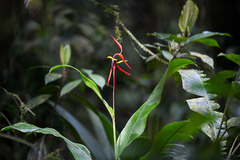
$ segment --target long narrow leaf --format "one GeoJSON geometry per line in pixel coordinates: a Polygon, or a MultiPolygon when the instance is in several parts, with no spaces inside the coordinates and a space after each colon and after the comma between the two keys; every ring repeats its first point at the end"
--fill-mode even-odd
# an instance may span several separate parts
{"type": "Polygon", "coordinates": [[[100,111],[95,108],[92,104],[83,97],[77,94],[73,93],[74,96],[86,107],[95,113],[100,119],[104,127],[107,134],[108,138],[112,145],[113,145],[113,131],[112,133],[113,128],[112,124],[108,117],[104,116],[106,115],[104,114],[100,111]]]}
{"type": "Polygon", "coordinates": [[[69,149],[73,155],[75,159],[76,160],[91,160],[91,156],[90,153],[87,148],[83,145],[75,143],[71,141],[65,137],[60,134],[59,132],[52,128],[40,128],[36,126],[30,124],[24,123],[17,123],[11,126],[8,126],[0,130],[2,131],[0,132],[8,130],[13,129],[26,133],[33,132],[45,134],[50,134],[56,137],[62,138],[67,144],[67,145],[69,149]]]}
{"type": "Polygon", "coordinates": [[[188,38],[186,42],[187,43],[193,42],[197,40],[204,39],[202,38],[207,38],[213,36],[232,36],[230,34],[226,33],[213,32],[207,31],[205,31],[199,34],[196,34],[188,38]]]}
{"type": "Polygon", "coordinates": [[[111,150],[105,150],[104,145],[107,144],[107,143],[100,145],[100,142],[93,136],[91,132],[89,132],[85,126],[79,121],[70,113],[59,105],[56,105],[54,106],[54,102],[50,101],[47,102],[52,106],[53,106],[57,113],[63,117],[66,120],[74,127],[84,143],[89,149],[92,153],[94,157],[98,160],[110,160],[109,154],[111,154],[111,150]]]}
{"type": "Polygon", "coordinates": [[[75,70],[80,73],[81,76],[85,84],[95,92],[101,100],[103,99],[101,94],[96,84],[90,79],[85,76],[81,71],[74,67],[70,65],[58,65],[53,67],[52,67],[49,72],[49,74],[54,70],[61,67],[69,67],[75,70]]]}
{"type": "Polygon", "coordinates": [[[113,114],[112,108],[108,105],[106,101],[103,99],[98,87],[97,86],[93,81],[85,76],[81,71],[74,67],[70,65],[59,65],[52,67],[49,72],[49,74],[54,70],[61,67],[68,67],[73,69],[80,73],[82,79],[87,86],[93,90],[102,101],[103,103],[104,104],[111,115],[113,114]]]}
{"type": "Polygon", "coordinates": [[[142,134],[145,128],[146,124],[147,118],[150,112],[160,103],[163,89],[166,79],[182,67],[189,64],[193,64],[190,61],[181,59],[176,59],[171,62],[169,67],[168,68],[165,72],[162,78],[153,91],[149,98],[132,116],[128,121],[124,128],[120,134],[117,141],[117,146],[118,156],[120,156],[122,152],[131,142],[142,134]]]}

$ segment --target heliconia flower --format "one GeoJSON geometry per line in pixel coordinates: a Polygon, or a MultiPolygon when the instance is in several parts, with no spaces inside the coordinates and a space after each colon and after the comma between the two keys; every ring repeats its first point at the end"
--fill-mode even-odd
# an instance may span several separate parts
{"type": "MultiPolygon", "coordinates": [[[[111,35],[111,36],[115,42],[116,42],[120,49],[120,53],[113,54],[115,55],[112,57],[110,56],[106,57],[112,59],[110,72],[109,74],[108,81],[107,85],[109,85],[109,80],[110,82],[112,71],[113,73],[113,77],[114,83],[115,85],[115,71],[116,67],[121,71],[126,74],[129,75],[130,75],[130,74],[121,68],[120,68],[118,64],[124,62],[131,70],[131,68],[127,63],[127,62],[124,58],[122,54],[122,47],[120,43],[111,35]],[[119,56],[122,60],[118,62],[117,59],[114,58],[117,56],[119,56]]],[[[114,87],[115,89],[115,86],[114,87]]]]}

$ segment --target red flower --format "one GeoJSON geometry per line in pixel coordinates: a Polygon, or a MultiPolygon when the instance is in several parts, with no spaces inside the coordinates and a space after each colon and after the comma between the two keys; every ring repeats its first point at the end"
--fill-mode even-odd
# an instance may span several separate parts
{"type": "Polygon", "coordinates": [[[120,43],[111,35],[111,36],[115,42],[116,42],[120,49],[120,53],[113,54],[115,55],[112,57],[110,56],[106,57],[112,59],[110,72],[109,74],[108,81],[107,85],[109,85],[109,82],[111,77],[112,71],[113,73],[113,81],[114,85],[113,85],[115,89],[115,71],[116,67],[121,71],[126,74],[129,75],[130,75],[130,74],[121,68],[120,68],[118,64],[123,62],[132,70],[130,66],[127,63],[122,54],[122,47],[120,43]],[[117,63],[117,59],[114,58],[117,56],[119,56],[122,60],[118,62],[117,63]]]}

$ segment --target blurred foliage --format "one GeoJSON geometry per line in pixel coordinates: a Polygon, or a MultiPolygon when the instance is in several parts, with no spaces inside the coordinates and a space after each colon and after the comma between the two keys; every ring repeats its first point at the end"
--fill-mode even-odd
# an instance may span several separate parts
{"type": "MultiPolygon", "coordinates": [[[[3,0],[0,6],[0,42],[1,46],[0,61],[0,128],[14,124],[21,120],[43,128],[48,127],[53,128],[66,137],[74,142],[81,143],[86,143],[75,128],[74,124],[80,126],[88,130],[87,134],[92,136],[100,144],[104,144],[102,137],[111,139],[111,127],[106,135],[99,135],[104,127],[110,126],[108,112],[102,103],[92,91],[84,86],[75,71],[65,68],[65,71],[60,69],[51,77],[47,77],[48,70],[54,65],[67,63],[80,69],[85,68],[82,72],[92,79],[102,77],[106,79],[109,71],[110,61],[106,57],[119,51],[109,35],[114,35],[123,46],[123,54],[128,60],[129,65],[133,68],[129,77],[119,72],[116,75],[116,102],[118,106],[116,110],[116,125],[119,132],[123,129],[126,123],[131,116],[147,99],[155,86],[164,73],[166,66],[152,57],[150,53],[160,51],[162,39],[156,39],[157,36],[170,40],[180,40],[174,42],[180,42],[185,39],[178,38],[171,36],[181,34],[186,29],[180,30],[177,25],[186,0],[176,1],[169,0],[155,1],[151,0],[147,1],[100,1],[105,7],[87,0],[76,0],[72,1],[62,0],[27,0],[23,1],[11,0],[3,0]],[[65,110],[69,112],[69,117],[76,117],[79,123],[71,123],[61,116],[65,110]],[[71,59],[67,58],[69,49],[64,49],[68,44],[71,49],[71,59]],[[137,45],[134,36],[140,42],[149,44],[143,46],[137,45]],[[55,103],[39,103],[40,99],[44,101],[49,99],[55,103]],[[172,33],[164,36],[155,33],[155,32],[172,33]],[[67,84],[72,87],[69,91],[63,88],[67,84]],[[60,58],[59,53],[63,54],[66,50],[66,57],[60,58]],[[97,126],[100,119],[104,126],[97,126]],[[125,32],[131,31],[133,38],[125,32]],[[156,37],[146,35],[153,32],[156,37]],[[141,47],[146,47],[149,51],[143,51],[141,47]],[[62,44],[63,52],[59,51],[62,44]],[[98,115],[97,119],[93,113],[98,115]],[[105,10],[110,6],[110,10],[105,10]],[[70,90],[72,94],[67,94],[70,90]],[[64,110],[55,110],[61,108],[64,110]]],[[[193,28],[187,29],[186,35],[200,33],[205,30],[227,33],[231,34],[232,38],[219,36],[214,38],[218,41],[207,39],[187,46],[189,50],[195,50],[188,56],[207,72],[207,76],[211,78],[209,83],[213,86],[211,92],[219,96],[215,99],[222,107],[218,110],[223,112],[232,86],[238,91],[238,83],[232,83],[239,67],[239,60],[235,61],[231,59],[232,55],[236,57],[240,56],[228,53],[240,53],[239,40],[240,35],[238,22],[240,2],[236,1],[194,0],[199,9],[198,20],[193,28]],[[223,56],[217,57],[220,52],[227,54],[223,56]],[[208,56],[200,56],[196,53],[202,53],[208,56]],[[206,62],[211,56],[213,61],[206,62]],[[213,44],[207,47],[206,43],[213,44]]],[[[138,159],[149,151],[153,139],[166,124],[185,119],[192,113],[183,101],[193,97],[181,89],[181,83],[177,89],[176,82],[171,79],[166,82],[162,98],[161,107],[157,107],[149,114],[146,131],[123,151],[122,159],[138,159]],[[130,147],[135,149],[130,154],[130,147]]],[[[12,137],[5,137],[0,133],[0,145],[2,149],[0,155],[1,160],[12,160],[27,159],[31,148],[29,145],[34,144],[44,139],[47,152],[46,160],[52,156],[58,159],[74,159],[64,142],[52,136],[45,136],[38,134],[32,134],[24,138],[24,134],[14,131],[7,131],[8,134],[14,133],[12,137]],[[61,151],[56,149],[61,147],[61,151]]],[[[184,142],[185,149],[179,147],[191,155],[189,159],[221,159],[220,144],[216,142],[212,143],[204,134],[199,133],[193,142],[184,142]]],[[[239,92],[232,95],[233,99],[229,101],[226,115],[229,125],[233,123],[226,146],[228,152],[234,144],[239,144],[239,139],[235,139],[239,133],[239,128],[235,130],[237,121],[231,120],[230,117],[240,117],[239,92]]],[[[102,94],[105,100],[111,104],[112,100],[112,88],[103,86],[104,80],[100,80],[102,94]]],[[[165,63],[171,58],[171,51],[166,50],[161,53],[165,63]]],[[[108,158],[112,156],[113,152],[106,143],[105,150],[109,150],[108,158]]],[[[176,73],[173,80],[180,79],[180,75],[176,73]]],[[[231,151],[238,155],[239,151],[231,151]]],[[[168,49],[168,43],[164,43],[168,49]]],[[[93,157],[96,158],[98,153],[93,157]]]]}

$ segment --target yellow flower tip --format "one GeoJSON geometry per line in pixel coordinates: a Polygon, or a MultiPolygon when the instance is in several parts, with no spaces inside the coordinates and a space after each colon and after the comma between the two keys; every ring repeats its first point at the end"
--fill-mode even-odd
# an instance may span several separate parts
{"type": "MultiPolygon", "coordinates": [[[[119,64],[125,61],[122,60],[116,63],[119,64]]],[[[125,60],[126,62],[128,61],[126,60],[125,60]]]]}
{"type": "Polygon", "coordinates": [[[106,58],[112,59],[114,59],[110,56],[109,56],[106,58]]]}

